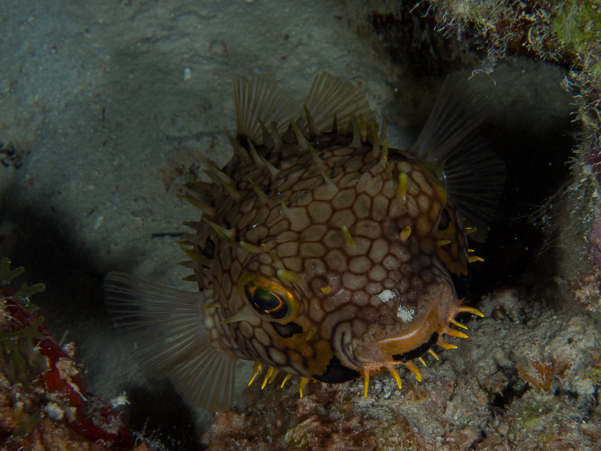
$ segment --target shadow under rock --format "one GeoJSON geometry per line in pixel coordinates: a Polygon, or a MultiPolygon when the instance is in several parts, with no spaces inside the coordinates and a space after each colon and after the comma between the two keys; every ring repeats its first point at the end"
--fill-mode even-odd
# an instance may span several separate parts
{"type": "MultiPolygon", "coordinates": [[[[485,262],[471,265],[472,281],[466,305],[476,305],[481,296],[505,285],[523,286],[529,289],[541,286],[555,286],[551,281],[559,270],[557,249],[553,246],[552,238],[540,228],[540,208],[570,180],[569,161],[577,142],[575,136],[579,130],[570,113],[569,97],[556,85],[549,80],[561,81],[557,72],[548,68],[546,72],[534,65],[527,65],[535,76],[544,77],[539,80],[522,77],[522,66],[527,63],[518,61],[500,67],[494,75],[498,81],[494,89],[487,79],[474,80],[473,88],[487,99],[490,114],[479,130],[492,149],[504,162],[506,169],[506,181],[486,243],[469,242],[469,247],[474,249],[474,254],[483,258],[485,262]]],[[[386,116],[392,116],[392,122],[403,121],[402,133],[416,138],[427,120],[445,77],[425,77],[418,83],[406,85],[405,90],[386,107],[386,116]],[[418,111],[410,116],[404,111],[418,111]]]]}
{"type": "MultiPolygon", "coordinates": [[[[15,200],[19,197],[9,192],[4,197],[0,206],[0,220],[10,220],[18,225],[19,242],[16,256],[12,260],[11,267],[23,266],[26,270],[14,283],[18,286],[25,282],[29,285],[43,282],[46,286],[45,291],[32,296],[32,302],[47,312],[47,325],[57,341],[68,331],[67,342],[72,341],[76,342],[76,359],[86,366],[84,377],[90,381],[96,376],[95,371],[112,371],[110,367],[114,358],[110,355],[96,355],[99,349],[108,352],[113,348],[105,346],[114,336],[104,304],[102,284],[105,274],[99,269],[94,257],[94,252],[83,244],[75,242],[65,231],[69,229],[62,224],[58,217],[41,217],[31,208],[21,208],[15,200]]],[[[190,409],[166,381],[160,386],[152,381],[148,388],[135,387],[126,391],[130,404],[130,424],[133,431],[144,432],[145,436],[158,438],[164,443],[174,443],[174,449],[196,450],[200,448],[193,415],[190,409]]],[[[134,266],[120,260],[120,268],[126,270],[134,266]]]]}
{"type": "Polygon", "coordinates": [[[558,191],[569,178],[569,167],[567,163],[576,142],[574,138],[577,129],[567,116],[565,120],[554,123],[533,135],[530,124],[525,123],[519,128],[507,128],[500,124],[483,125],[482,129],[483,135],[493,149],[504,161],[506,168],[506,182],[487,241],[483,244],[470,243],[476,254],[485,260],[485,265],[472,265],[473,274],[470,298],[476,299],[504,285],[521,285],[529,288],[536,284],[545,283],[557,273],[556,251],[552,247],[545,250],[545,256],[541,259],[541,253],[548,239],[537,225],[536,210],[558,191]]]}
{"type": "Polygon", "coordinates": [[[132,406],[139,406],[135,410],[131,410],[129,419],[131,428],[141,433],[146,439],[159,441],[170,449],[176,450],[199,451],[204,449],[199,442],[200,433],[194,427],[195,418],[191,409],[174,390],[167,381],[151,383],[152,391],[142,386],[127,388],[128,399],[132,406]]]}

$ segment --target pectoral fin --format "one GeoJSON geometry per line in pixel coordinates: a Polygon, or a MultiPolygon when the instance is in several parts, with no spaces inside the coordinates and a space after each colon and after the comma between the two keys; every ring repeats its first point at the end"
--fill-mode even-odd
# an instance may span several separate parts
{"type": "Polygon", "coordinates": [[[436,167],[444,168],[445,183],[448,196],[454,200],[462,216],[466,217],[466,225],[478,229],[470,238],[480,242],[484,241],[488,233],[505,180],[505,167],[502,161],[479,135],[476,129],[487,116],[486,99],[469,89],[466,82],[459,76],[452,76],[445,81],[438,99],[430,116],[415,144],[411,147],[410,152],[416,156],[427,155],[426,159],[436,167]]]}
{"type": "Polygon", "coordinates": [[[104,278],[105,302],[110,315],[124,344],[140,366],[152,374],[160,377],[167,376],[188,403],[212,411],[224,410],[230,407],[233,400],[235,360],[212,345],[203,321],[202,306],[213,301],[206,292],[186,292],[153,284],[123,273],[111,272],[104,278]]]}

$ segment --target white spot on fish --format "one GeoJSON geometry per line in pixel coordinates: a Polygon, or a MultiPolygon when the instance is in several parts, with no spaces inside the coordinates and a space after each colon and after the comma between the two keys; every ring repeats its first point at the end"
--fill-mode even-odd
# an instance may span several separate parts
{"type": "Polygon", "coordinates": [[[414,309],[408,309],[404,306],[400,305],[397,312],[397,317],[399,318],[405,323],[412,321],[415,311],[414,309]]]}
{"type": "Polygon", "coordinates": [[[396,297],[396,294],[392,291],[387,289],[378,294],[378,296],[381,301],[385,303],[392,299],[396,297]]]}

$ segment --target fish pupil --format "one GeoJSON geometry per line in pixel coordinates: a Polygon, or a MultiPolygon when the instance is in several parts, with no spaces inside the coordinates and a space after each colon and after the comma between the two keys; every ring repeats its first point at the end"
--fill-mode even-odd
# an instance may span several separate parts
{"type": "Polygon", "coordinates": [[[254,301],[257,306],[263,310],[270,311],[275,309],[280,306],[281,300],[275,295],[271,292],[261,288],[257,288],[254,294],[254,301]]]}
{"type": "Polygon", "coordinates": [[[251,291],[248,286],[245,286],[245,293],[248,300],[252,307],[260,313],[267,315],[275,319],[282,319],[286,314],[286,305],[279,295],[264,288],[258,287],[251,291]]]}

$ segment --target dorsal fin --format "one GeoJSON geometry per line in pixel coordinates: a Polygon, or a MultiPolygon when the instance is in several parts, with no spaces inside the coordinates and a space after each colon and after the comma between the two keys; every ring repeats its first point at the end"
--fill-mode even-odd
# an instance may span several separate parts
{"type": "Polygon", "coordinates": [[[203,305],[209,304],[211,300],[206,291],[194,293],[182,291],[153,284],[123,273],[110,272],[104,282],[106,307],[124,343],[137,362],[146,370],[159,377],[167,376],[187,403],[213,411],[224,410],[232,405],[234,391],[234,375],[236,359],[226,354],[212,345],[201,315],[203,305]]]}
{"type": "Polygon", "coordinates": [[[275,121],[278,125],[278,131],[284,132],[290,119],[297,115],[300,108],[299,103],[282,95],[279,91],[276,83],[259,74],[254,74],[249,83],[240,79],[234,80],[234,95],[236,107],[236,117],[237,121],[236,138],[245,142],[245,137],[251,139],[256,146],[264,143],[260,121],[269,124],[275,121]]]}
{"type": "Polygon", "coordinates": [[[446,79],[431,115],[410,152],[417,156],[427,154],[426,160],[439,167],[443,165],[448,196],[455,201],[460,212],[466,219],[466,224],[478,230],[469,236],[476,241],[483,242],[487,236],[503,186],[505,178],[505,166],[501,159],[491,150],[475,129],[486,119],[487,111],[485,99],[469,89],[466,82],[457,76],[446,79]]]}
{"type": "Polygon", "coordinates": [[[366,123],[376,123],[377,129],[377,118],[375,113],[370,107],[363,90],[349,81],[344,82],[339,78],[333,76],[327,72],[323,72],[315,77],[305,103],[307,109],[310,113],[317,128],[321,132],[330,132],[336,115],[338,127],[337,133],[345,133],[352,115],[363,117],[366,123]]]}

